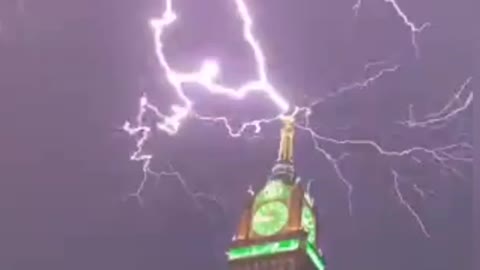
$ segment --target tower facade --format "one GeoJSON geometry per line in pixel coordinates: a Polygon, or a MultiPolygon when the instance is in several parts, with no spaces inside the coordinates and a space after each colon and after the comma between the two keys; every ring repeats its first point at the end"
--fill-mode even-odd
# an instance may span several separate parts
{"type": "Polygon", "coordinates": [[[296,178],[293,162],[294,131],[294,123],[292,118],[285,118],[281,136],[278,158],[265,185],[248,203],[242,214],[239,225],[230,248],[227,252],[230,270],[325,270],[325,262],[322,254],[317,244],[318,238],[318,222],[312,198],[304,190],[296,178]]]}

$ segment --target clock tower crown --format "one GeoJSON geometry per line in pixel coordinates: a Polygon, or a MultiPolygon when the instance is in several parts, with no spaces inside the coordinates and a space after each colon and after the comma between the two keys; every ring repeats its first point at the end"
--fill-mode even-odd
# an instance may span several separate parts
{"type": "Polygon", "coordinates": [[[283,120],[283,125],[277,159],[266,185],[252,198],[243,212],[238,229],[235,235],[230,249],[228,253],[230,269],[241,270],[251,269],[266,270],[288,269],[297,270],[325,270],[325,263],[323,257],[317,246],[317,219],[312,201],[299,182],[295,181],[295,176],[293,162],[294,126],[293,118],[286,116],[283,120]]]}

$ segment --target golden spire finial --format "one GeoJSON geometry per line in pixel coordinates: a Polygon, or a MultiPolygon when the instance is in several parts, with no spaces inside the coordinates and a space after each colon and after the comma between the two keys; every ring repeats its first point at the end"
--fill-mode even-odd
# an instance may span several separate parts
{"type": "Polygon", "coordinates": [[[287,163],[293,164],[293,157],[294,135],[294,118],[290,116],[282,118],[283,124],[283,128],[282,126],[280,144],[278,155],[278,162],[287,163]]]}

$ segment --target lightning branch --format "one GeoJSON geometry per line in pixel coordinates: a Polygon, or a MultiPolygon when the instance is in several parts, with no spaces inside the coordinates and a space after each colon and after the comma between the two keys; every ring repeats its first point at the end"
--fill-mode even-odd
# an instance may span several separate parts
{"type": "MultiPolygon", "coordinates": [[[[193,192],[179,172],[170,165],[168,170],[156,173],[151,167],[154,156],[146,151],[146,144],[151,138],[152,132],[164,132],[174,137],[187,121],[204,121],[216,123],[223,126],[230,137],[241,137],[248,129],[260,134],[264,125],[287,118],[298,119],[295,123],[297,129],[310,135],[314,149],[331,165],[339,180],[345,187],[349,214],[353,213],[352,195],[354,191],[354,187],[341,170],[340,163],[353,154],[347,153],[337,156],[326,150],[325,145],[341,146],[358,145],[370,148],[379,156],[393,160],[412,160],[419,163],[424,162],[424,155],[435,161],[441,168],[460,176],[461,174],[452,163],[459,162],[473,162],[469,155],[473,147],[467,142],[460,142],[432,147],[415,146],[401,150],[392,150],[372,140],[361,139],[344,140],[323,136],[310,125],[314,107],[333,98],[338,98],[350,91],[366,89],[379,79],[398,70],[400,65],[391,65],[383,68],[368,78],[342,87],[327,96],[315,99],[307,106],[303,107],[292,104],[283,97],[270,79],[266,65],[266,59],[260,42],[254,34],[254,22],[245,0],[231,0],[242,23],[242,36],[254,57],[256,76],[237,87],[220,84],[216,81],[221,71],[221,64],[214,59],[206,58],[198,65],[200,68],[193,70],[178,70],[170,64],[169,59],[164,50],[165,42],[164,35],[178,19],[173,0],[165,0],[165,7],[161,17],[150,20],[155,46],[155,53],[159,64],[164,72],[161,76],[165,77],[170,86],[169,90],[174,92],[180,101],[165,110],[160,109],[144,94],[139,100],[139,110],[135,120],[124,124],[123,129],[135,139],[135,149],[131,156],[131,160],[139,162],[142,167],[143,176],[138,187],[131,195],[141,200],[146,181],[163,177],[176,177],[190,196],[195,199],[204,196],[216,201],[216,198],[206,194],[193,192]],[[195,101],[188,96],[184,88],[186,84],[199,86],[195,91],[203,91],[220,98],[240,101],[252,93],[260,93],[277,108],[278,114],[273,117],[245,122],[238,128],[233,128],[228,117],[203,115],[195,109],[195,101]],[[156,121],[154,126],[147,124],[144,119],[147,113],[154,114],[156,121]]],[[[409,118],[399,123],[408,128],[429,128],[450,122],[470,107],[473,102],[473,90],[467,90],[472,78],[468,78],[443,108],[429,114],[417,121],[413,111],[413,106],[409,106],[409,118]]],[[[404,197],[399,186],[400,173],[393,166],[391,170],[395,194],[399,202],[411,215],[425,236],[430,237],[427,227],[413,207],[404,197]]],[[[416,36],[431,23],[426,23],[417,27],[408,17],[395,0],[384,0],[384,2],[390,4],[405,26],[410,30],[412,44],[418,57],[419,51],[416,36]]],[[[414,184],[409,187],[423,198],[432,192],[421,189],[418,185],[414,184]]],[[[366,63],[365,69],[380,65],[384,66],[386,61],[366,63]]],[[[353,8],[357,16],[363,2],[358,0],[353,8]]],[[[248,193],[254,194],[250,187],[248,193]]]]}

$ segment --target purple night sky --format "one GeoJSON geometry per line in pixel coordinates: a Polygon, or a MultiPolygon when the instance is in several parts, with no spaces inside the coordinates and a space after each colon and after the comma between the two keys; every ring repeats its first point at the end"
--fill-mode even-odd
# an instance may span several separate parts
{"type": "MultiPolygon", "coordinates": [[[[217,198],[198,197],[194,200],[176,178],[169,177],[150,181],[142,194],[143,206],[134,198],[124,199],[138,187],[142,177],[141,164],[128,160],[136,143],[121,128],[125,121],[135,119],[141,94],[147,92],[151,101],[164,109],[177,100],[168,87],[155,57],[149,18],[162,15],[163,0],[128,1],[124,0],[2,0],[0,4],[0,177],[0,270],[148,270],[227,269],[225,253],[248,196],[247,189],[251,184],[256,191],[263,185],[275,158],[279,123],[265,125],[260,135],[231,139],[221,125],[189,119],[175,137],[156,131],[147,148],[157,156],[151,167],[160,171],[169,162],[182,174],[190,190],[217,198]]],[[[398,70],[386,74],[372,83],[327,100],[314,107],[310,125],[321,135],[343,140],[352,139],[374,140],[387,149],[397,151],[415,146],[434,147],[462,142],[473,144],[473,111],[470,107],[439,128],[409,128],[397,122],[407,120],[410,103],[418,118],[441,109],[470,76],[474,82],[473,38],[474,32],[473,0],[396,0],[415,25],[432,24],[417,36],[420,55],[416,57],[409,30],[389,3],[382,0],[363,0],[357,16],[352,8],[356,0],[246,0],[253,14],[256,34],[266,53],[270,77],[281,93],[295,104],[302,105],[326,96],[342,87],[372,76],[382,68],[399,65],[398,70]],[[376,61],[386,61],[367,70],[364,65],[376,61]]],[[[311,191],[315,199],[321,224],[320,243],[331,270],[466,270],[473,269],[473,220],[472,209],[473,165],[469,162],[449,162],[458,172],[447,171],[425,154],[416,155],[421,164],[410,158],[386,158],[367,146],[320,144],[335,156],[348,152],[340,167],[353,186],[353,214],[349,215],[346,189],[327,160],[313,148],[312,140],[306,132],[299,132],[296,141],[296,166],[298,174],[305,180],[314,179],[311,191]],[[391,167],[399,173],[401,191],[424,221],[431,238],[427,238],[406,208],[400,204],[395,192],[391,167]],[[414,184],[427,192],[424,199],[414,189],[414,184]]],[[[255,75],[251,52],[241,38],[241,23],[236,16],[232,0],[174,0],[179,20],[170,30],[166,43],[169,60],[179,69],[196,69],[204,56],[217,56],[223,66],[222,82],[237,85],[255,75]]],[[[202,94],[192,94],[201,112],[238,116],[237,121],[269,116],[275,111],[267,99],[258,95],[239,102],[202,94]]]]}

